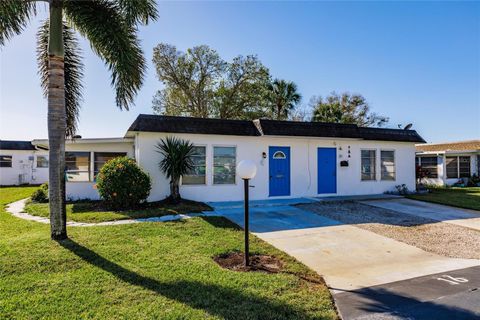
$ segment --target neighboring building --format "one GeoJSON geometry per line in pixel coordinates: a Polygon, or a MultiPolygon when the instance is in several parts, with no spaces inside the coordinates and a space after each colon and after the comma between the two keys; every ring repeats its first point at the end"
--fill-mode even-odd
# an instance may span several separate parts
{"type": "Polygon", "coordinates": [[[451,185],[456,183],[460,180],[467,181],[473,174],[478,175],[480,172],[480,140],[472,140],[470,141],[464,141],[447,143],[429,144],[422,144],[416,145],[416,164],[424,169],[428,172],[428,177],[424,179],[425,183],[441,185],[451,185]]]}
{"type": "MultiPolygon", "coordinates": [[[[67,140],[65,145],[66,175],[66,190],[67,198],[74,199],[99,199],[98,191],[94,188],[95,182],[95,176],[106,161],[119,156],[126,156],[134,158],[133,139],[127,138],[94,138],[90,139],[83,139],[67,140]]],[[[48,148],[48,140],[33,140],[32,144],[38,147],[48,148]]]]}
{"type": "Polygon", "coordinates": [[[40,184],[48,181],[48,151],[43,149],[37,148],[29,141],[0,140],[0,185],[40,184]]]}
{"type": "MultiPolygon", "coordinates": [[[[67,173],[67,196],[74,199],[89,198],[95,199],[99,196],[94,186],[95,173],[109,157],[125,154],[136,159],[137,163],[152,177],[152,188],[149,201],[161,200],[169,195],[169,181],[159,169],[160,155],[156,146],[163,137],[172,136],[190,140],[195,146],[195,170],[182,178],[180,189],[183,198],[201,201],[231,201],[243,199],[243,185],[234,171],[239,161],[246,159],[255,161],[258,168],[256,177],[251,181],[251,199],[349,195],[378,194],[395,189],[396,185],[404,184],[411,190],[415,190],[415,143],[425,142],[414,130],[363,128],[355,125],[341,124],[263,120],[247,121],[147,115],[139,115],[127,131],[125,138],[103,139],[78,139],[66,143],[67,173]]],[[[48,140],[34,140],[33,144],[38,147],[48,147],[48,140]]]]}

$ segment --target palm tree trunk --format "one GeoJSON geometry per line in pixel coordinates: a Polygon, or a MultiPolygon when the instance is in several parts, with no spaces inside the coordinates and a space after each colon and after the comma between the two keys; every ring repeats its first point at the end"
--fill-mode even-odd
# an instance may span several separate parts
{"type": "Polygon", "coordinates": [[[178,204],[180,202],[181,196],[180,198],[179,187],[179,179],[172,179],[170,185],[171,202],[174,204],[178,204]]]}
{"type": "Polygon", "coordinates": [[[65,95],[64,78],[64,54],[62,30],[62,2],[53,0],[50,4],[49,54],[48,77],[48,127],[49,149],[49,199],[51,234],[53,240],[67,239],[66,220],[65,193],[65,145],[66,123],[65,95]]]}

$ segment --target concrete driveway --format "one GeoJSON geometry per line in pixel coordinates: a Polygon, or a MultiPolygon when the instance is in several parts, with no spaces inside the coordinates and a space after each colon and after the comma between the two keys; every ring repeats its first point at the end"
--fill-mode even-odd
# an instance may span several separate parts
{"type": "MultiPolygon", "coordinates": [[[[480,260],[449,258],[424,251],[413,246],[349,225],[319,215],[290,205],[312,201],[307,199],[293,199],[291,200],[273,201],[257,203],[253,202],[251,206],[250,229],[255,235],[297,259],[323,276],[333,295],[344,319],[373,318],[379,315],[383,317],[387,314],[393,317],[398,310],[389,310],[388,303],[382,301],[382,310],[363,310],[362,298],[368,297],[374,300],[389,290],[380,286],[388,284],[399,283],[437,274],[447,275],[454,270],[466,269],[480,265],[480,260]]],[[[241,203],[212,203],[216,214],[224,216],[243,227],[243,208],[241,203]]],[[[392,301],[397,301],[399,297],[408,297],[407,292],[396,294],[390,291],[392,301]]],[[[430,298],[443,296],[445,292],[436,291],[430,294],[430,298]]],[[[411,298],[410,304],[421,301],[421,297],[411,298]]],[[[467,315],[474,314],[468,309],[467,315]]],[[[478,286],[480,286],[480,277],[478,277],[478,286]]],[[[404,284],[402,288],[411,286],[404,284]]],[[[437,280],[443,285],[443,280],[437,280]]]]}
{"type": "Polygon", "coordinates": [[[398,199],[376,200],[360,201],[360,203],[408,214],[415,215],[430,219],[453,224],[473,229],[480,231],[480,212],[478,211],[452,207],[433,203],[425,202],[402,198],[398,199]]]}

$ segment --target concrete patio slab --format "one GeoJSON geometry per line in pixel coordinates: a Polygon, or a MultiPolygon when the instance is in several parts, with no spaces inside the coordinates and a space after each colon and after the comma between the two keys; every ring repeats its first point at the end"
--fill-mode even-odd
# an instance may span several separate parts
{"type": "Polygon", "coordinates": [[[363,201],[359,201],[361,203],[372,206],[383,208],[402,213],[419,216],[442,222],[449,223],[473,229],[480,231],[480,212],[472,210],[458,208],[437,204],[402,198],[400,199],[379,200],[363,201]]]}

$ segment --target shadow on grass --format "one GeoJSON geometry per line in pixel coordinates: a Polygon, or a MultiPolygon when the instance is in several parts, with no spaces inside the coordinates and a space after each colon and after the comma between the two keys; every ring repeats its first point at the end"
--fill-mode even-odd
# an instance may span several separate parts
{"type": "Polygon", "coordinates": [[[201,309],[211,315],[215,315],[225,319],[315,319],[301,310],[295,309],[288,305],[246,293],[248,290],[242,291],[213,284],[206,283],[198,281],[187,281],[163,282],[144,276],[140,275],[106,259],[93,251],[70,239],[67,240],[60,241],[59,244],[85,261],[113,275],[119,279],[132,285],[139,286],[163,296],[188,305],[193,308],[197,309],[201,309]]]}
{"type": "Polygon", "coordinates": [[[243,230],[242,228],[233,222],[224,217],[218,216],[201,216],[200,218],[204,220],[204,221],[217,228],[220,228],[234,230],[243,230]]]}

